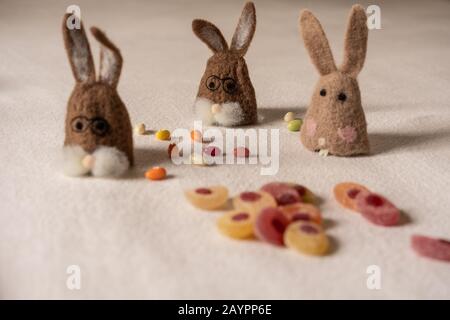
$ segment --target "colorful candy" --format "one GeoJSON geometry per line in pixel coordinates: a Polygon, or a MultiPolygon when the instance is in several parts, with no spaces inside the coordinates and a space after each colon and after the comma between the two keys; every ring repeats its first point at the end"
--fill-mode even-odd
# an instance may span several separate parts
{"type": "Polygon", "coordinates": [[[356,203],[356,207],[357,211],[361,213],[366,219],[375,224],[385,226],[389,226],[398,225],[400,218],[400,213],[399,209],[394,206],[390,201],[380,195],[367,191],[359,191],[355,199],[356,203]]]}
{"type": "Polygon", "coordinates": [[[443,239],[437,239],[425,236],[419,235],[413,235],[411,238],[411,245],[414,251],[416,251],[419,255],[427,257],[433,259],[445,261],[450,262],[450,241],[443,239]]]}
{"type": "Polygon", "coordinates": [[[162,167],[154,167],[146,171],[145,176],[147,179],[152,180],[161,180],[165,178],[167,174],[166,171],[166,169],[162,167]]]}
{"type": "Polygon", "coordinates": [[[288,126],[288,130],[291,131],[295,132],[300,131],[301,125],[302,127],[303,121],[300,119],[295,119],[290,121],[289,120],[288,126]]]}
{"type": "Polygon", "coordinates": [[[233,151],[235,157],[244,158],[248,158],[250,155],[250,150],[248,148],[244,147],[235,147],[233,151]]]}
{"type": "Polygon", "coordinates": [[[160,130],[158,131],[157,131],[155,135],[156,139],[161,140],[169,140],[170,138],[170,131],[166,130],[160,130]]]}
{"type": "Polygon", "coordinates": [[[144,135],[146,131],[146,128],[144,123],[140,123],[136,125],[134,129],[135,133],[139,135],[144,135]]]}
{"type": "Polygon", "coordinates": [[[307,203],[297,203],[293,204],[279,207],[282,212],[290,222],[303,221],[309,221],[314,222],[318,224],[322,224],[322,218],[320,210],[315,206],[311,204],[307,203]]]}
{"type": "Polygon", "coordinates": [[[273,182],[265,185],[261,187],[261,190],[267,192],[272,195],[275,199],[278,205],[286,205],[301,202],[302,200],[297,190],[291,184],[285,183],[273,182]]]}
{"type": "Polygon", "coordinates": [[[169,144],[167,152],[168,152],[168,155],[171,160],[172,157],[172,153],[178,152],[178,148],[176,144],[174,143],[170,143],[172,144],[169,144]]]}
{"type": "Polygon", "coordinates": [[[365,187],[359,184],[351,182],[344,182],[336,185],[333,190],[335,198],[340,204],[346,208],[357,211],[356,204],[356,197],[360,191],[364,191],[368,192],[369,190],[365,187]]]}
{"type": "Polygon", "coordinates": [[[217,157],[222,155],[222,153],[221,149],[215,146],[207,146],[207,147],[203,149],[203,153],[207,156],[210,157],[217,157]]]}
{"type": "Polygon", "coordinates": [[[280,209],[276,208],[264,208],[259,214],[256,218],[254,229],[255,234],[257,238],[265,242],[275,245],[280,246],[284,245],[283,235],[289,223],[288,219],[284,215],[280,209]]]}
{"type": "Polygon", "coordinates": [[[295,115],[294,112],[287,112],[284,117],[284,121],[288,123],[293,120],[295,119],[295,115]]]}
{"type": "Polygon", "coordinates": [[[201,209],[208,210],[212,210],[217,209],[223,206],[227,202],[228,198],[228,189],[222,186],[213,186],[211,187],[204,187],[185,191],[185,195],[188,201],[193,205],[201,209]]]}
{"type": "Polygon", "coordinates": [[[302,185],[291,183],[287,183],[287,185],[296,190],[300,197],[302,201],[302,202],[309,203],[315,205],[317,201],[315,195],[307,188],[302,185]]]}
{"type": "Polygon", "coordinates": [[[190,133],[191,140],[199,142],[202,142],[202,133],[198,130],[192,130],[190,133]]]}
{"type": "Polygon", "coordinates": [[[299,221],[290,224],[287,228],[284,234],[284,242],[286,246],[302,253],[313,255],[322,255],[326,254],[329,249],[329,242],[328,238],[320,225],[310,222],[299,221]]]}
{"type": "Polygon", "coordinates": [[[218,219],[217,224],[218,229],[225,235],[232,238],[241,239],[251,238],[254,234],[253,231],[255,220],[256,215],[252,212],[240,210],[233,210],[224,214],[218,219]]]}
{"type": "Polygon", "coordinates": [[[270,194],[263,191],[257,192],[253,192],[243,192],[233,198],[233,204],[236,209],[240,209],[245,211],[249,211],[257,214],[263,209],[269,207],[276,207],[276,202],[270,194]]]}

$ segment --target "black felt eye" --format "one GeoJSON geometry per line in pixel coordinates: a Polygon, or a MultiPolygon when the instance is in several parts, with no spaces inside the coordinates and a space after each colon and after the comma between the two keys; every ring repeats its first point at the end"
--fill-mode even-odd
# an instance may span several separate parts
{"type": "Polygon", "coordinates": [[[227,78],[222,81],[224,81],[223,86],[224,86],[224,90],[228,93],[232,94],[233,92],[234,94],[237,89],[237,85],[233,78],[227,78]]]}
{"type": "Polygon", "coordinates": [[[322,96],[326,96],[326,92],[327,94],[326,89],[321,89],[320,92],[321,97],[322,96]]]}
{"type": "Polygon", "coordinates": [[[86,129],[89,125],[89,121],[87,118],[83,117],[77,117],[73,119],[71,123],[72,130],[76,132],[82,132],[86,130],[86,129]]]}
{"type": "Polygon", "coordinates": [[[96,118],[92,120],[91,130],[92,128],[93,133],[99,136],[102,136],[106,134],[109,130],[109,125],[107,121],[105,119],[101,118],[96,118]]]}
{"type": "Polygon", "coordinates": [[[338,95],[338,99],[343,102],[346,101],[347,97],[345,93],[341,93],[338,95]]]}
{"type": "Polygon", "coordinates": [[[218,77],[214,76],[210,76],[206,81],[206,85],[209,90],[213,91],[219,88],[221,83],[220,79],[218,77]]]}

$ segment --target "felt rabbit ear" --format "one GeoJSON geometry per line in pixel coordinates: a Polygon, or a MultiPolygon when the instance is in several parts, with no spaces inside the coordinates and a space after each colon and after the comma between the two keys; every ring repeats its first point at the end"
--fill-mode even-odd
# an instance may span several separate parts
{"type": "Polygon", "coordinates": [[[328,41],[320,23],[314,15],[308,10],[304,10],[300,16],[300,30],[307,50],[313,63],[321,75],[326,75],[337,70],[331,50],[328,41]]]}
{"type": "Polygon", "coordinates": [[[195,19],[192,23],[192,27],[193,31],[214,53],[221,52],[228,50],[228,45],[219,29],[213,24],[205,20],[195,19]]]}
{"type": "Polygon", "coordinates": [[[244,7],[240,18],[234,34],[232,39],[230,49],[240,52],[241,56],[245,55],[251,42],[255,32],[256,24],[256,16],[255,7],[252,2],[247,2],[244,7]]]}
{"type": "Polygon", "coordinates": [[[364,8],[360,5],[355,5],[351,8],[345,39],[343,64],[340,68],[341,72],[347,73],[355,77],[359,74],[364,64],[367,48],[368,33],[367,18],[364,8]]]}
{"type": "Polygon", "coordinates": [[[95,73],[94,64],[89,44],[84,29],[83,25],[80,21],[80,28],[78,29],[74,26],[69,26],[69,21],[72,19],[80,19],[73,14],[65,14],[64,16],[62,28],[64,41],[66,50],[71,66],[73,74],[77,82],[90,82],[95,81],[95,73]]]}
{"type": "Polygon", "coordinates": [[[91,27],[91,32],[98,42],[101,44],[100,57],[99,80],[108,83],[111,87],[116,88],[118,83],[121,72],[123,61],[121,54],[119,50],[107,37],[104,32],[99,29],[95,27],[91,27]]]}

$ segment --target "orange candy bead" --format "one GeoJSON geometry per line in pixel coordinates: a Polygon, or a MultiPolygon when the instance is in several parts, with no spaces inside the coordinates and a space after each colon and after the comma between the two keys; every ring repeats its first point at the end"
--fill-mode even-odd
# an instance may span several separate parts
{"type": "Polygon", "coordinates": [[[161,180],[165,178],[167,174],[166,170],[162,167],[154,167],[146,171],[145,176],[147,179],[152,180],[161,180]]]}
{"type": "Polygon", "coordinates": [[[192,140],[195,141],[201,142],[202,140],[202,133],[198,130],[192,130],[190,134],[192,140]]]}

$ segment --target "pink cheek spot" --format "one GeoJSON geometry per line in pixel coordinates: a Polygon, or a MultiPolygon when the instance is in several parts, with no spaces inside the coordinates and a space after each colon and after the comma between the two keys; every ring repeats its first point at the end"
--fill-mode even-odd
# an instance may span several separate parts
{"type": "Polygon", "coordinates": [[[355,128],[350,126],[346,126],[348,127],[338,129],[338,134],[340,138],[346,142],[351,143],[356,140],[357,136],[357,134],[355,128]]]}
{"type": "Polygon", "coordinates": [[[311,137],[313,137],[315,134],[317,127],[317,123],[311,118],[306,120],[306,127],[307,135],[311,137]]]}

